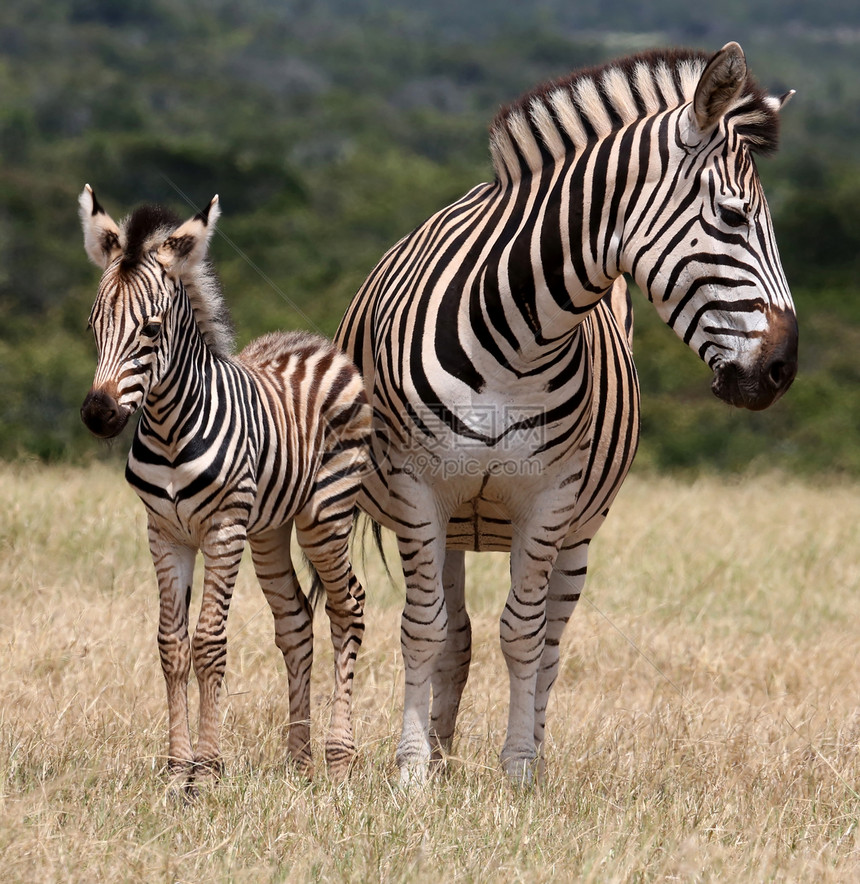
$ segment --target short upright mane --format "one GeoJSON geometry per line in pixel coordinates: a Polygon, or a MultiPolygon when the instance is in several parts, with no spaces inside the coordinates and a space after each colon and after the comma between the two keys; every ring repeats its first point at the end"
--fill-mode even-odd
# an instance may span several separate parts
{"type": "MultiPolygon", "coordinates": [[[[189,296],[196,322],[205,343],[214,354],[221,357],[228,356],[233,352],[235,331],[222,292],[219,281],[212,265],[205,261],[192,277],[183,276],[183,283],[189,296]]],[[[120,223],[120,242],[123,248],[119,272],[128,273],[134,270],[149,252],[155,249],[180,226],[181,221],[173,211],[157,205],[145,205],[137,208],[120,223]]]]}
{"type": "MultiPolygon", "coordinates": [[[[502,181],[516,179],[527,170],[536,171],[546,165],[578,151],[638,119],[680,106],[692,100],[699,79],[709,60],[708,54],[690,50],[666,50],[646,52],[573,73],[567,77],[541,85],[501,110],[490,127],[490,151],[497,178],[502,181]]],[[[776,149],[778,137],[778,101],[767,96],[748,73],[745,86],[734,107],[744,111],[735,126],[754,151],[768,153],[776,149]]]]}

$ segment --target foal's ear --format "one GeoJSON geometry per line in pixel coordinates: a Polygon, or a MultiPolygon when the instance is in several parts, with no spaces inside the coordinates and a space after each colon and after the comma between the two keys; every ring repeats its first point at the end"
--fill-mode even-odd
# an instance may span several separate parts
{"type": "Polygon", "coordinates": [[[194,270],[206,257],[209,241],[215,228],[215,224],[220,214],[219,199],[216,194],[205,209],[178,227],[159,247],[156,254],[157,259],[171,276],[179,277],[184,273],[194,270]]]}
{"type": "Polygon", "coordinates": [[[765,100],[773,109],[777,113],[781,111],[792,98],[796,94],[796,90],[792,89],[780,96],[768,96],[765,100]]]}
{"type": "Polygon", "coordinates": [[[717,125],[733,103],[743,88],[746,80],[747,68],[745,57],[742,49],[738,43],[730,42],[714,55],[705,67],[696,88],[692,108],[693,118],[701,134],[707,133],[717,125]]]}
{"type": "Polygon", "coordinates": [[[119,228],[98,202],[90,185],[86,184],[79,198],[79,214],[83,228],[85,251],[92,262],[103,269],[119,256],[122,251],[119,228]]]}

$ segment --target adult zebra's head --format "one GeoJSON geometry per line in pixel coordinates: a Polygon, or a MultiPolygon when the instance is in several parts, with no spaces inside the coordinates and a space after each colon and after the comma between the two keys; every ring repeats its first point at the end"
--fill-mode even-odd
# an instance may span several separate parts
{"type": "Polygon", "coordinates": [[[206,260],[207,245],[220,212],[217,195],[205,210],[184,223],[170,211],[154,206],[142,206],[117,225],[99,204],[88,184],[79,199],[86,253],[93,262],[104,270],[89,320],[98,351],[98,363],[93,384],[81,408],[82,420],[95,436],[112,439],[122,431],[130,418],[142,405],[153,386],[164,376],[172,357],[173,327],[180,293],[188,294],[187,304],[207,345],[216,352],[230,351],[232,337],[217,282],[206,260]]]}
{"type": "Polygon", "coordinates": [[[639,142],[639,182],[629,182],[633,195],[627,208],[621,268],[630,271],[668,325],[713,369],[713,392],[727,403],[756,410],[766,408],[787,390],[796,375],[798,334],[795,311],[779,258],[768,208],[752,155],[776,149],[780,109],[793,93],[777,98],[765,95],[750,79],[741,46],[730,42],[708,61],[696,56],[680,61],[673,72],[655,76],[651,88],[658,92],[677,88],[686,101],[651,118],[650,135],[639,142]]]}

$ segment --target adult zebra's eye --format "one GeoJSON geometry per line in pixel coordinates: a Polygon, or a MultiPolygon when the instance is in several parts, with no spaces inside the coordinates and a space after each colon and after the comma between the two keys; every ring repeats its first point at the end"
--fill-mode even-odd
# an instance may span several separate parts
{"type": "Polygon", "coordinates": [[[720,206],[719,211],[722,221],[728,226],[734,228],[742,227],[748,225],[748,218],[744,213],[736,209],[726,206],[720,206]]]}
{"type": "Polygon", "coordinates": [[[141,332],[143,336],[153,339],[157,337],[161,329],[161,322],[148,322],[142,327],[141,332]]]}

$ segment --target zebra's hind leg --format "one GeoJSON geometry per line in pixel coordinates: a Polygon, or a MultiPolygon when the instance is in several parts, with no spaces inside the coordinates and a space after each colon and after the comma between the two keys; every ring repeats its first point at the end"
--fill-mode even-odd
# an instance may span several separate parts
{"type": "Polygon", "coordinates": [[[363,589],[352,569],[348,546],[352,525],[353,508],[350,504],[347,511],[342,508],[343,500],[329,499],[319,507],[312,505],[309,511],[303,511],[296,519],[297,539],[317,572],[326,593],[326,612],[329,618],[334,657],[334,692],[329,731],[326,740],[326,762],[330,777],[340,779],[347,775],[355,753],[352,723],[352,695],[356,657],[364,635],[363,611],[365,598],[363,589]]]}
{"type": "Polygon", "coordinates": [[[192,658],[200,695],[198,739],[194,762],[195,777],[204,777],[221,772],[219,703],[227,656],[227,616],[245,542],[245,527],[233,522],[226,522],[210,532],[205,539],[202,548],[205,569],[203,591],[200,612],[192,640],[192,658]]]}
{"type": "Polygon", "coordinates": [[[535,702],[534,740],[538,756],[538,776],[542,776],[544,768],[544,743],[547,707],[551,691],[558,675],[561,637],[579,599],[585,582],[590,538],[576,540],[568,540],[556,559],[550,578],[546,606],[546,636],[536,683],[535,702]]]}
{"type": "Polygon", "coordinates": [[[191,665],[191,652],[188,628],[189,608],[196,552],[193,548],[177,545],[164,538],[150,519],[149,530],[149,542],[158,582],[160,604],[157,640],[167,696],[169,729],[168,754],[168,771],[171,776],[184,779],[190,774],[193,763],[193,755],[188,717],[187,687],[191,665]]]}
{"type": "Polygon", "coordinates": [[[457,717],[463,691],[468,678],[471,659],[471,625],[465,603],[465,555],[464,551],[448,549],[446,553],[443,571],[443,583],[447,613],[447,635],[444,649],[436,661],[432,679],[432,703],[430,735],[432,753],[431,762],[440,763],[451,750],[457,717]]]}
{"type": "Polygon", "coordinates": [[[290,553],[290,541],[293,524],[289,523],[278,528],[249,538],[256,575],[273,614],[275,643],[283,655],[288,677],[289,709],[289,728],[287,740],[287,750],[291,760],[303,775],[310,777],[312,773],[312,761],[310,741],[310,709],[311,673],[313,657],[313,611],[296,577],[290,553]]]}

